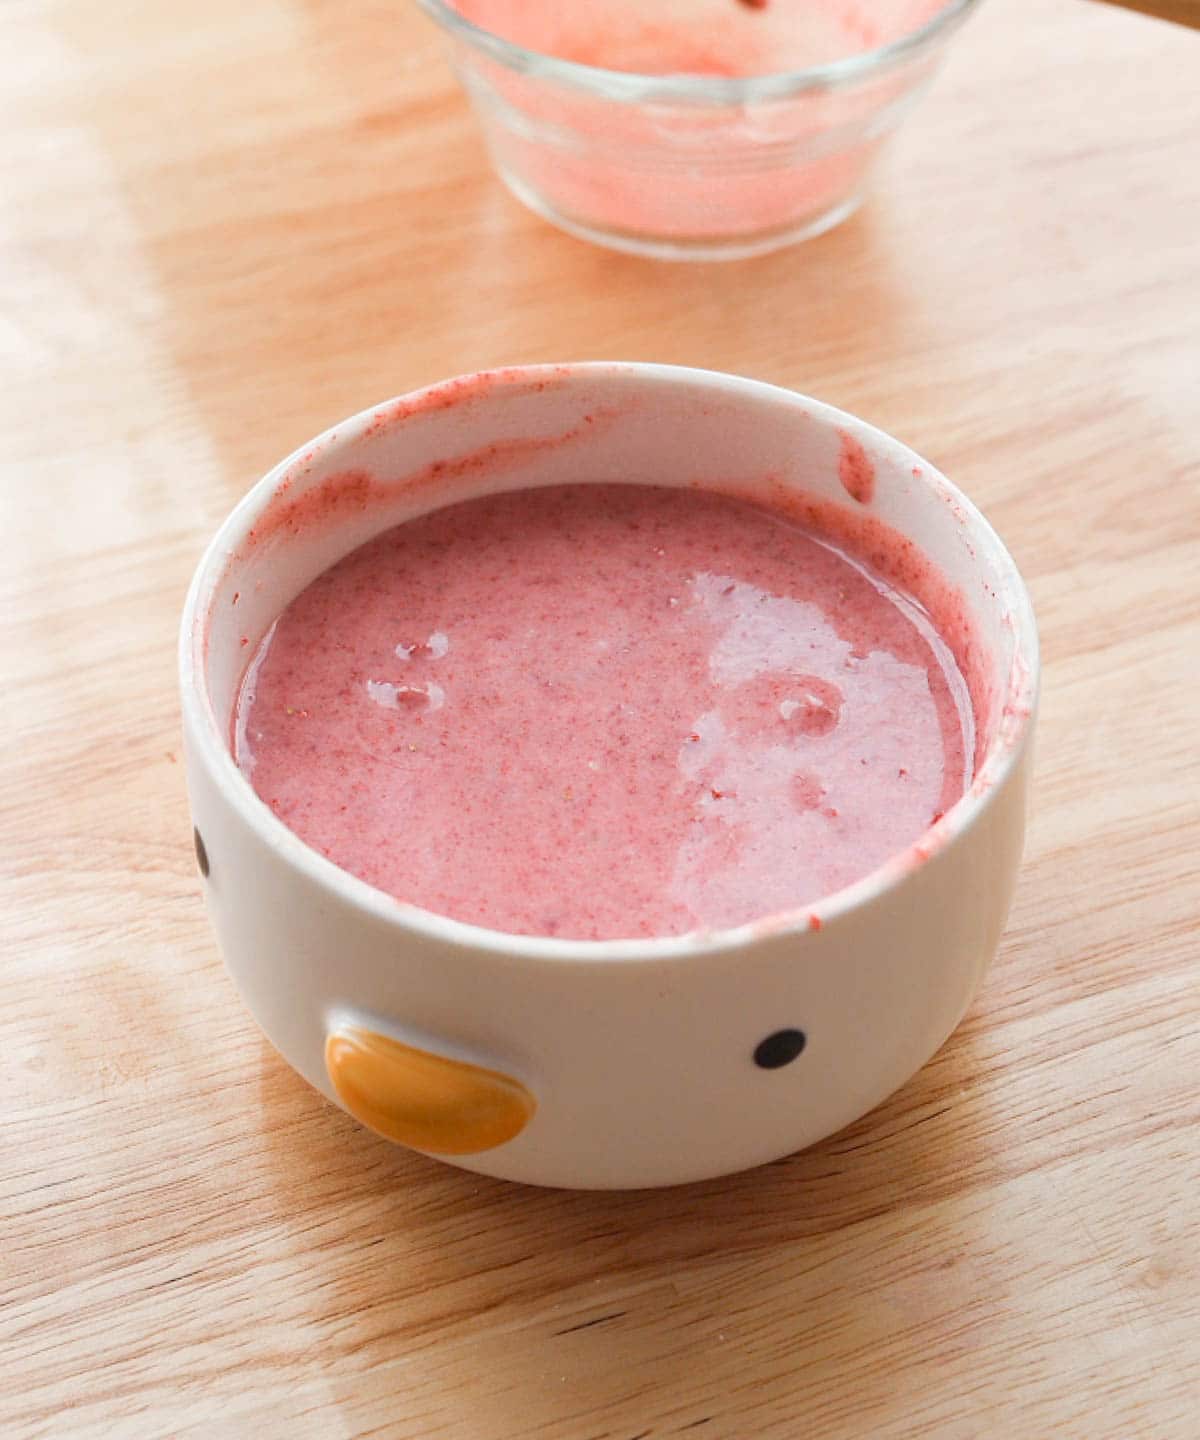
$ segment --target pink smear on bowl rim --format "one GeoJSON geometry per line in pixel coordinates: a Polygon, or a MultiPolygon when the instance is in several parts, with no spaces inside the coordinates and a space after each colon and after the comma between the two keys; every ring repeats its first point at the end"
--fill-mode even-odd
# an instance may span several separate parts
{"type": "Polygon", "coordinates": [[[841,445],[838,470],[840,480],[847,493],[860,504],[870,504],[875,494],[875,467],[862,446],[854,437],[845,432],[839,432],[841,445]]]}

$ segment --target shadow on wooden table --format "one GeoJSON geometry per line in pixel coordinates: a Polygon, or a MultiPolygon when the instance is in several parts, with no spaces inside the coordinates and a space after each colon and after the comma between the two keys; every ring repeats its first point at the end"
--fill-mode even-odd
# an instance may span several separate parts
{"type": "Polygon", "coordinates": [[[970,1021],[916,1078],[867,1118],[804,1153],[738,1176],[674,1189],[619,1193],[540,1190],[470,1175],[392,1146],[360,1128],[297,1078],[264,1042],[260,1086],[264,1159],[280,1222],[294,1232],[296,1265],[318,1279],[330,1395],[352,1432],[384,1403],[397,1417],[421,1415],[411,1434],[445,1433],[498,1440],[531,1434],[541,1425],[569,1437],[671,1435],[715,1419],[712,1435],[737,1434],[738,1392],[751,1372],[768,1388],[773,1365],[794,1392],[797,1374],[827,1400],[896,1333],[902,1318],[910,1333],[935,1311],[984,1300],[973,1252],[985,1249],[970,1192],[995,1173],[996,1122],[970,1021]],[[928,1239],[928,1207],[952,1196],[961,1251],[935,1254],[928,1239]],[[784,1352],[765,1356],[759,1344],[777,1345],[788,1336],[784,1352]]]}

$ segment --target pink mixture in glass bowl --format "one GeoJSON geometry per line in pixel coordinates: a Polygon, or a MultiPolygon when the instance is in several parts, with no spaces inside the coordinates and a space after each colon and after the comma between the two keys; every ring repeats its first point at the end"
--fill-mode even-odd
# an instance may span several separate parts
{"type": "Polygon", "coordinates": [[[418,0],[451,37],[453,63],[476,109],[497,172],[517,197],[558,226],[605,245],[662,258],[735,258],[773,249],[822,232],[850,214],[861,200],[870,162],[934,73],[946,40],[978,0],[889,0],[868,6],[842,1],[769,0],[763,5],[731,0],[671,0],[649,7],[622,0],[591,6],[555,6],[539,0],[418,0]]]}

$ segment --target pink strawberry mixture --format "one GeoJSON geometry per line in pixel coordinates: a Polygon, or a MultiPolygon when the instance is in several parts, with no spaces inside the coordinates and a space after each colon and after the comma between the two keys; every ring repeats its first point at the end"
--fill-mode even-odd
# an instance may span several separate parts
{"type": "Polygon", "coordinates": [[[264,802],[306,842],[338,865],[397,898],[460,920],[515,933],[588,939],[663,936],[747,922],[817,901],[869,872],[915,840],[968,786],[975,745],[971,701],[953,656],[924,610],[851,555],[778,515],[729,498],[658,487],[579,485],[505,494],[452,506],[386,532],[320,576],[288,606],[248,666],[235,721],[235,758],[264,802]]]}

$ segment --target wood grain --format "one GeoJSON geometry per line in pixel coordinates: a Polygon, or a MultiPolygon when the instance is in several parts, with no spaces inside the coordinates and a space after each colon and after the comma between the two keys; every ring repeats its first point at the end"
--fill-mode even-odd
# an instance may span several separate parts
{"type": "Polygon", "coordinates": [[[1032,1435],[1191,1440],[1200,1392],[1200,783],[1196,715],[1200,690],[1199,37],[1106,6],[1039,0],[984,7],[881,170],[873,201],[845,227],[792,252],[724,268],[671,268],[608,254],[560,236],[513,204],[492,179],[434,33],[415,12],[376,0],[212,0],[204,7],[5,0],[0,141],[1,560],[3,1043],[0,1047],[0,1432],[7,1436],[444,1436],[462,1440],[1032,1435]],[[205,539],[250,481],[295,444],[363,404],[454,373],[506,362],[590,357],[672,360],[740,371],[813,392],[895,431],[961,481],[1008,539],[1035,592],[1047,657],[1034,818],[1022,881],[1000,956],[971,1015],[935,1060],[883,1108],[821,1146],[755,1173],[675,1192],[600,1196],[526,1190],[472,1177],[386,1146],[328,1106],[273,1055],[231,990],[202,911],[179,758],[172,643],[184,588],[205,539]]]}
{"type": "Polygon", "coordinates": [[[1200,29],[1200,0],[1107,0],[1107,3],[1116,4],[1145,15],[1150,16],[1195,29],[1200,29]]]}

